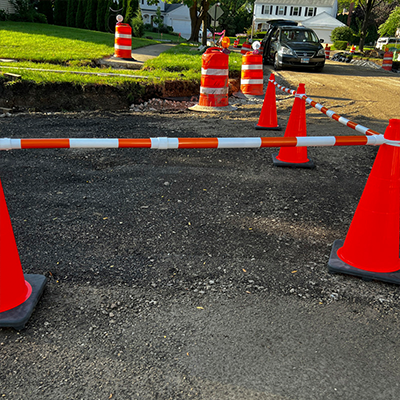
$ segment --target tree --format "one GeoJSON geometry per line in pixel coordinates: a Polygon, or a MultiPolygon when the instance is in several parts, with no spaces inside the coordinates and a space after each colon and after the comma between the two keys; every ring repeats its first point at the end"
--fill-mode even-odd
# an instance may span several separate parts
{"type": "Polygon", "coordinates": [[[252,13],[254,0],[247,1],[243,0],[229,0],[220,5],[224,13],[218,21],[220,23],[221,29],[225,29],[228,36],[233,36],[237,33],[241,33],[246,31],[252,24],[252,13]]]}
{"type": "Polygon", "coordinates": [[[54,19],[53,15],[52,2],[51,0],[39,0],[37,4],[37,10],[38,12],[43,14],[46,15],[47,20],[49,24],[54,24],[54,19]]]}
{"type": "Polygon", "coordinates": [[[65,26],[66,24],[67,4],[67,0],[55,0],[54,5],[54,23],[57,25],[65,26]]]}
{"type": "Polygon", "coordinates": [[[85,28],[85,24],[84,24],[86,5],[86,0],[79,0],[78,3],[76,14],[75,27],[83,29],[85,28]]]}
{"type": "Polygon", "coordinates": [[[134,17],[129,21],[131,26],[132,26],[132,36],[135,37],[142,37],[144,34],[144,25],[142,16],[140,8],[136,11],[136,12],[134,17]]]}
{"type": "Polygon", "coordinates": [[[163,24],[163,19],[161,15],[161,10],[159,6],[158,6],[156,11],[156,15],[153,20],[153,21],[156,25],[159,31],[163,24]]]}
{"type": "Polygon", "coordinates": [[[97,3],[96,20],[96,30],[105,32],[107,29],[106,24],[106,20],[105,16],[109,14],[107,14],[108,6],[108,1],[106,0],[97,0],[98,5],[97,3]]]}
{"type": "Polygon", "coordinates": [[[395,34],[397,29],[400,28],[400,7],[396,7],[390,14],[389,17],[384,23],[380,25],[378,31],[381,36],[394,36],[395,34]]]}
{"type": "MultiPolygon", "coordinates": [[[[391,10],[398,4],[398,0],[357,0],[354,2],[357,7],[352,15],[352,25],[353,29],[358,30],[357,36],[360,38],[359,47],[360,51],[363,51],[367,36],[370,32],[370,40],[377,36],[376,30],[378,25],[377,21],[385,21],[387,18],[391,10]],[[353,26],[354,22],[355,22],[356,27],[353,26]]],[[[345,0],[341,0],[339,3],[339,9],[347,4],[345,0]]]]}
{"type": "MultiPolygon", "coordinates": [[[[210,0],[183,0],[182,3],[188,7],[190,15],[191,23],[191,35],[188,41],[198,41],[199,31],[204,20],[206,25],[207,21],[207,13],[210,6],[210,0]]],[[[155,5],[159,4],[159,0],[148,0],[148,5],[155,5]]],[[[203,36],[204,45],[207,39],[205,33],[203,36]]],[[[175,0],[167,0],[167,3],[173,3],[175,0]]],[[[204,33],[207,31],[203,28],[204,33]]],[[[214,2],[211,4],[214,4],[215,0],[211,0],[214,2]]]]}
{"type": "Polygon", "coordinates": [[[129,24],[130,24],[130,22],[134,17],[136,12],[139,7],[139,5],[138,0],[126,0],[126,8],[124,17],[124,21],[129,24]]]}
{"type": "Polygon", "coordinates": [[[69,27],[76,27],[76,14],[78,5],[78,1],[76,0],[68,0],[67,5],[67,10],[66,25],[69,27]]]}
{"type": "Polygon", "coordinates": [[[97,1],[95,0],[87,0],[86,10],[85,14],[84,25],[85,23],[85,28],[91,30],[96,30],[96,23],[97,5],[97,1]]]}

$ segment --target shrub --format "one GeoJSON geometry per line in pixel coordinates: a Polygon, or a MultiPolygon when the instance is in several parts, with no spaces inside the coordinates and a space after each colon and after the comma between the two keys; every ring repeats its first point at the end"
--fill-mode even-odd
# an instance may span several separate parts
{"type": "Polygon", "coordinates": [[[169,34],[173,32],[173,30],[172,26],[163,25],[159,28],[159,32],[162,33],[169,34]]]}
{"type": "Polygon", "coordinates": [[[334,42],[334,46],[336,50],[346,50],[347,46],[347,41],[339,41],[339,40],[334,42]]]}
{"type": "Polygon", "coordinates": [[[253,35],[253,39],[261,39],[261,40],[265,37],[266,31],[259,31],[254,34],[253,35]]]}
{"type": "Polygon", "coordinates": [[[2,10],[0,10],[0,21],[6,21],[8,19],[8,15],[6,11],[2,10]]]}
{"type": "Polygon", "coordinates": [[[52,1],[50,0],[41,0],[36,3],[36,8],[38,12],[38,13],[43,14],[45,15],[49,24],[54,24],[52,1]]]}
{"type": "Polygon", "coordinates": [[[132,28],[132,35],[133,37],[137,37],[139,38],[143,36],[144,34],[145,28],[144,30],[144,25],[140,8],[136,11],[136,12],[134,17],[131,19],[130,24],[132,28]]]}
{"type": "Polygon", "coordinates": [[[343,27],[338,27],[333,30],[331,34],[331,40],[334,42],[341,41],[352,42],[354,35],[354,31],[349,27],[345,26],[343,27]]]}
{"type": "Polygon", "coordinates": [[[14,6],[15,10],[15,14],[9,15],[9,19],[13,21],[24,22],[30,22],[47,23],[47,17],[43,14],[39,14],[35,9],[32,3],[28,0],[10,0],[10,3],[14,6]]]}

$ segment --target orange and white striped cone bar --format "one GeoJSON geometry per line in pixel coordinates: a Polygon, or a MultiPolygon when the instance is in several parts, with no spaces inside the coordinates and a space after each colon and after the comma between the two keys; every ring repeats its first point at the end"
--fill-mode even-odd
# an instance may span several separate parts
{"type": "Polygon", "coordinates": [[[24,275],[22,269],[17,247],[10,219],[3,190],[0,181],[0,327],[10,327],[19,330],[24,328],[32,313],[44,289],[46,282],[45,276],[36,274],[28,274],[24,275]]]}
{"type": "Polygon", "coordinates": [[[61,139],[52,138],[20,139],[0,138],[0,150],[37,149],[77,149],[136,148],[144,148],[164,150],[170,149],[245,148],[265,148],[288,147],[323,147],[340,146],[379,145],[383,144],[394,145],[398,145],[398,142],[385,139],[383,135],[380,134],[372,136],[336,136],[294,137],[264,137],[222,138],[215,137],[205,138],[170,138],[166,137],[146,138],[77,138],[59,138],[61,139]]]}
{"type": "Polygon", "coordinates": [[[240,88],[241,92],[245,97],[252,98],[263,98],[263,71],[262,54],[255,54],[252,52],[248,52],[242,56],[241,79],[241,84],[240,88]]]}
{"type": "Polygon", "coordinates": [[[202,56],[201,84],[200,91],[199,104],[189,108],[189,110],[207,112],[220,112],[237,110],[236,108],[229,105],[228,94],[229,96],[229,56],[222,51],[220,47],[211,47],[206,50],[202,56]]]}
{"type": "MultiPolygon", "coordinates": [[[[329,117],[344,125],[361,133],[367,135],[379,135],[379,133],[375,131],[360,124],[358,124],[341,116],[334,111],[326,108],[321,104],[316,102],[305,95],[300,95],[308,104],[317,109],[329,117]]],[[[279,89],[283,91],[292,95],[296,95],[296,91],[292,89],[283,86],[274,81],[273,80],[274,85],[279,89]]]]}
{"type": "MultiPolygon", "coordinates": [[[[384,144],[380,147],[345,240],[335,240],[328,264],[329,272],[336,272],[358,276],[366,280],[378,280],[400,284],[399,236],[400,202],[400,146],[389,146],[384,144]]],[[[400,119],[391,119],[384,135],[385,139],[400,143],[400,119]]]]}

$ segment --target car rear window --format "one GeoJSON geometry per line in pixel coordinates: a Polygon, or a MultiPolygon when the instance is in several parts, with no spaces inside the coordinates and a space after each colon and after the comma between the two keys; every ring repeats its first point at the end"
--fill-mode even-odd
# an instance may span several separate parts
{"type": "Polygon", "coordinates": [[[319,41],[317,37],[313,31],[309,30],[308,30],[283,29],[281,33],[281,41],[286,42],[309,42],[318,43],[319,41]]]}

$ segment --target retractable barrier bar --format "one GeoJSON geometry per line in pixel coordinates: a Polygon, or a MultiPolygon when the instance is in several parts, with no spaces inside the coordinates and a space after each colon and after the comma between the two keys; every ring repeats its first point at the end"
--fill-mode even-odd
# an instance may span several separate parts
{"type": "MultiPolygon", "coordinates": [[[[379,135],[379,133],[373,130],[363,126],[355,123],[341,116],[333,111],[328,109],[319,103],[315,102],[310,98],[303,94],[297,97],[304,98],[306,102],[315,108],[329,117],[339,122],[344,125],[349,127],[363,134],[368,135],[379,135]]],[[[273,83],[280,90],[290,94],[296,96],[296,91],[292,89],[287,88],[279,84],[274,80],[269,79],[269,81],[273,83]]]]}
{"type": "Polygon", "coordinates": [[[326,136],[304,137],[258,137],[236,138],[169,138],[165,137],[151,138],[146,139],[142,138],[105,139],[93,138],[82,138],[44,139],[40,138],[34,139],[22,139],[0,138],[0,150],[31,149],[56,149],[67,148],[71,149],[86,148],[140,148],[161,149],[184,149],[217,148],[221,149],[234,148],[304,147],[311,146],[315,147],[326,146],[343,146],[376,145],[387,144],[395,146],[400,146],[400,141],[396,141],[385,139],[383,135],[379,134],[372,136],[326,136]]]}

